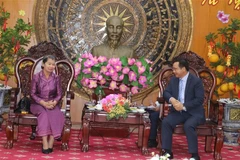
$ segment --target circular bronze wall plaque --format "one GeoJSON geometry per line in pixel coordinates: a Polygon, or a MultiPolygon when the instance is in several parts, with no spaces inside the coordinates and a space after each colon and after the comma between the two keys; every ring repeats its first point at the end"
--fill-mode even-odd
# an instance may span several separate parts
{"type": "MultiPolygon", "coordinates": [[[[90,51],[92,47],[101,43],[105,40],[106,36],[105,29],[105,22],[108,17],[114,15],[121,17],[125,23],[123,36],[121,40],[126,45],[128,45],[135,49],[135,57],[144,57],[153,62],[152,67],[156,85],[154,87],[146,89],[142,91],[134,97],[136,101],[140,99],[157,87],[157,78],[163,62],[170,60],[176,55],[189,49],[192,36],[193,17],[192,14],[191,0],[37,0],[35,5],[34,22],[36,33],[37,42],[46,41],[51,41],[63,49],[65,55],[71,62],[75,59],[77,54],[81,54],[90,51]]],[[[83,97],[86,97],[86,94],[75,87],[76,92],[83,97]]]]}

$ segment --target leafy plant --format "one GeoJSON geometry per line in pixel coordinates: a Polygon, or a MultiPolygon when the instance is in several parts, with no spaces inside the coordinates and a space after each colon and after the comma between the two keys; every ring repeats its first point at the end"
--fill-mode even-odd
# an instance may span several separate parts
{"type": "MultiPolygon", "coordinates": [[[[3,5],[1,6],[0,7],[0,69],[0,79],[2,80],[10,78],[10,76],[14,74],[14,65],[16,60],[21,57],[27,54],[27,52],[25,48],[30,43],[30,39],[33,31],[33,26],[29,23],[24,22],[23,18],[18,18],[14,27],[13,28],[9,27],[8,26],[8,21],[10,18],[10,13],[6,11],[3,5]]],[[[24,16],[25,12],[22,10],[20,10],[19,13],[20,16],[24,16]]]]}
{"type": "MultiPolygon", "coordinates": [[[[231,19],[231,23],[227,26],[222,28],[219,28],[217,33],[210,33],[206,36],[206,40],[209,44],[208,49],[208,53],[210,64],[210,65],[214,71],[217,78],[217,82],[216,93],[219,97],[220,96],[224,95],[224,93],[229,92],[232,99],[234,95],[238,95],[239,99],[240,97],[240,69],[239,71],[240,63],[240,43],[235,41],[237,33],[240,29],[240,20],[238,19],[231,19]]],[[[223,11],[219,11],[217,16],[222,23],[227,23],[229,15],[225,15],[223,11]]]]}

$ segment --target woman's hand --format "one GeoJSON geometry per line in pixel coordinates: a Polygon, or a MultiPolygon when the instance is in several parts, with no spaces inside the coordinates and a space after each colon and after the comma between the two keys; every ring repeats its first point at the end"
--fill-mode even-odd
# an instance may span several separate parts
{"type": "Polygon", "coordinates": [[[52,109],[56,106],[52,104],[52,101],[49,101],[47,102],[43,100],[41,100],[40,103],[42,106],[48,109],[52,109]]]}
{"type": "Polygon", "coordinates": [[[52,100],[47,102],[49,103],[50,106],[50,109],[52,109],[56,106],[57,102],[58,101],[52,100]]]}

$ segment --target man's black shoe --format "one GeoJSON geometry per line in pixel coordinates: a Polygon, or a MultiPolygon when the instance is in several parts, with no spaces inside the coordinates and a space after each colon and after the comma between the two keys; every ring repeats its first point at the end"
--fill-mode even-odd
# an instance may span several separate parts
{"type": "Polygon", "coordinates": [[[171,151],[170,153],[166,152],[163,148],[162,152],[162,156],[165,156],[165,158],[167,154],[168,154],[171,156],[167,158],[172,159],[173,159],[173,153],[171,151]]]}
{"type": "Polygon", "coordinates": [[[190,160],[200,160],[200,157],[198,156],[194,156],[196,157],[191,157],[190,160]]]}
{"type": "Polygon", "coordinates": [[[159,142],[149,140],[148,143],[148,148],[153,148],[157,147],[158,143],[159,142]]]}

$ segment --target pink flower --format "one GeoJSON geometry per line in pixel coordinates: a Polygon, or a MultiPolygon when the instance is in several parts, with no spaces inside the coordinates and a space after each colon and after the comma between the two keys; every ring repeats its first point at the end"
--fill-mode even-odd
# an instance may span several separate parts
{"type": "Polygon", "coordinates": [[[103,76],[102,75],[98,75],[97,79],[99,80],[99,81],[103,79],[103,76]]]}
{"type": "Polygon", "coordinates": [[[110,86],[109,84],[109,89],[113,90],[116,89],[117,89],[117,85],[116,81],[111,81],[110,86]]]}
{"type": "Polygon", "coordinates": [[[141,67],[142,65],[143,64],[139,61],[138,60],[135,64],[137,65],[135,66],[141,67]]]}
{"type": "Polygon", "coordinates": [[[115,69],[111,67],[109,70],[109,72],[111,76],[116,74],[117,73],[115,69]]]}
{"type": "Polygon", "coordinates": [[[85,53],[81,55],[81,58],[89,59],[93,58],[92,54],[90,53],[85,53]]]}
{"type": "Polygon", "coordinates": [[[128,74],[130,70],[128,67],[124,67],[122,71],[123,74],[128,74]]]}
{"type": "Polygon", "coordinates": [[[102,63],[107,61],[107,58],[103,56],[99,56],[98,59],[99,62],[102,63]]]}
{"type": "Polygon", "coordinates": [[[92,72],[92,76],[93,78],[97,78],[99,75],[99,73],[97,72],[92,72]]]}
{"type": "Polygon", "coordinates": [[[113,66],[117,66],[115,65],[121,66],[122,64],[120,60],[120,58],[113,58],[109,59],[108,63],[113,66]]]}
{"type": "Polygon", "coordinates": [[[139,74],[141,74],[145,72],[146,68],[144,66],[140,66],[138,70],[139,74]]]}
{"type": "Polygon", "coordinates": [[[121,84],[119,87],[121,92],[127,92],[128,91],[128,87],[124,84],[121,84]]]}
{"type": "Polygon", "coordinates": [[[81,64],[79,63],[75,63],[74,66],[75,72],[75,76],[79,74],[81,69],[81,64]]]}
{"type": "Polygon", "coordinates": [[[111,76],[112,80],[117,81],[118,79],[118,75],[119,74],[115,73],[111,76]]]}
{"type": "Polygon", "coordinates": [[[94,65],[97,64],[98,64],[98,58],[96,56],[91,59],[94,65]]]}
{"type": "Polygon", "coordinates": [[[138,92],[138,87],[135,86],[131,88],[132,95],[133,94],[139,93],[138,92]]]}
{"type": "Polygon", "coordinates": [[[79,62],[81,63],[82,62],[82,58],[79,58],[78,61],[79,62]]]}
{"type": "Polygon", "coordinates": [[[106,79],[104,78],[102,78],[99,83],[102,85],[106,83],[106,79]]]}
{"type": "Polygon", "coordinates": [[[228,23],[229,21],[229,15],[225,15],[221,18],[221,22],[224,23],[228,23]]]}
{"type": "Polygon", "coordinates": [[[79,74],[80,73],[75,71],[74,76],[74,78],[78,78],[77,77],[79,74]]]}
{"type": "Polygon", "coordinates": [[[84,63],[84,67],[88,67],[88,68],[93,66],[94,65],[94,61],[87,59],[84,63]]]}
{"type": "Polygon", "coordinates": [[[136,81],[137,76],[136,75],[133,71],[131,71],[128,73],[129,79],[129,81],[136,81]]]}
{"type": "Polygon", "coordinates": [[[224,15],[224,11],[218,11],[217,17],[220,21],[221,19],[224,15]]]}
{"type": "Polygon", "coordinates": [[[85,78],[84,78],[81,80],[81,84],[84,86],[88,86],[89,83],[89,79],[85,78]]]}
{"type": "Polygon", "coordinates": [[[101,73],[106,73],[108,69],[107,68],[106,66],[101,66],[100,74],[101,73]]]}
{"type": "Polygon", "coordinates": [[[152,66],[151,68],[150,66],[150,73],[153,69],[152,66]]]}
{"type": "Polygon", "coordinates": [[[140,76],[139,78],[139,82],[141,85],[145,85],[145,84],[147,80],[146,76],[140,76]]]}
{"type": "Polygon", "coordinates": [[[106,68],[107,66],[107,70],[108,69],[113,67],[109,64],[107,64],[106,68]]]}
{"type": "Polygon", "coordinates": [[[229,16],[231,15],[227,14],[224,14],[224,11],[218,11],[217,18],[223,23],[228,23],[229,20],[229,16]]]}
{"type": "Polygon", "coordinates": [[[111,73],[108,72],[104,73],[106,76],[110,76],[110,74],[111,73]]]}
{"type": "Polygon", "coordinates": [[[147,59],[145,59],[148,64],[152,64],[153,62],[147,59]]]}
{"type": "Polygon", "coordinates": [[[123,73],[122,75],[120,75],[118,80],[121,81],[122,81],[124,77],[123,73]]]}
{"type": "Polygon", "coordinates": [[[122,70],[122,66],[120,65],[115,65],[114,67],[117,73],[118,72],[122,70]]]}
{"type": "Polygon", "coordinates": [[[84,68],[82,72],[86,74],[92,73],[91,72],[91,68],[85,68],[85,70],[84,68]]]}
{"type": "Polygon", "coordinates": [[[96,88],[97,86],[97,81],[95,80],[90,80],[89,83],[89,88],[96,88]]]}
{"type": "Polygon", "coordinates": [[[133,58],[128,58],[128,63],[129,65],[133,65],[135,63],[135,59],[133,58]]]}

